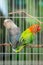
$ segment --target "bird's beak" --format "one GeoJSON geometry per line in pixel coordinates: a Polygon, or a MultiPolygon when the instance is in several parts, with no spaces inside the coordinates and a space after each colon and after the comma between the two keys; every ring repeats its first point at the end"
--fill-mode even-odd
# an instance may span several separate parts
{"type": "Polygon", "coordinates": [[[41,28],[42,27],[38,27],[37,31],[39,32],[41,28]]]}

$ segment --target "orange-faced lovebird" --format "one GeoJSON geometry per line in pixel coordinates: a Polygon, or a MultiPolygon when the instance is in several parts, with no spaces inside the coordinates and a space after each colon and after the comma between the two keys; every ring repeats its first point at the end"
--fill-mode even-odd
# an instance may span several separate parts
{"type": "Polygon", "coordinates": [[[23,32],[22,33],[19,39],[19,42],[22,44],[17,48],[20,50],[16,50],[16,52],[20,52],[25,46],[31,44],[34,40],[36,33],[40,31],[40,25],[36,24],[33,25],[28,28],[23,32]]]}
{"type": "Polygon", "coordinates": [[[36,33],[40,31],[40,25],[39,24],[35,24],[29,27],[24,31],[22,33],[20,32],[20,28],[18,27],[17,26],[13,21],[9,19],[5,19],[4,22],[4,26],[8,29],[9,35],[9,40],[12,45],[12,50],[15,52],[19,52],[26,46],[32,43],[34,40],[36,33]]]}

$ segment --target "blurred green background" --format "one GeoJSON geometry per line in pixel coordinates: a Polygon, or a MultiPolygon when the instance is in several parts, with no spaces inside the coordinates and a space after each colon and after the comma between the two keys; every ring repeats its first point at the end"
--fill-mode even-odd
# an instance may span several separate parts
{"type": "MultiPolygon", "coordinates": [[[[13,12],[19,10],[23,10],[27,13],[31,15],[36,18],[42,22],[43,22],[43,0],[7,0],[8,3],[7,7],[8,5],[8,13],[11,12],[13,12]]],[[[8,46],[4,47],[0,47],[0,53],[9,53],[9,54],[3,55],[3,59],[6,60],[22,60],[33,61],[34,59],[34,61],[38,60],[43,61],[43,48],[26,48],[28,47],[25,48],[19,53],[18,54],[13,52],[12,49],[12,47],[6,47],[8,46]],[[12,54],[10,54],[11,52],[12,54]],[[13,54],[13,53],[14,53],[15,54],[13,54]]],[[[38,23],[34,18],[29,17],[25,15],[21,15],[24,13],[20,14],[14,14],[8,15],[8,18],[12,19],[15,23],[15,25],[16,23],[18,27],[19,26],[21,30],[21,32],[25,30],[25,29],[33,24],[37,24],[35,23],[40,24],[41,28],[41,31],[36,35],[35,40],[33,43],[34,44],[40,44],[38,43],[43,44],[43,24],[38,23]]],[[[7,35],[8,32],[3,25],[3,22],[5,18],[2,12],[0,10],[0,16],[3,16],[1,17],[0,18],[0,43],[8,42],[7,37],[8,33],[7,35]]]]}

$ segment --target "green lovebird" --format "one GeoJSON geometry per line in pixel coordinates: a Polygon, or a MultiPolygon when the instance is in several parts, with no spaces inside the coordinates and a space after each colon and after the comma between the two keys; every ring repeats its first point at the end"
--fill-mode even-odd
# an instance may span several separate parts
{"type": "Polygon", "coordinates": [[[20,52],[25,46],[31,44],[33,41],[35,37],[36,33],[40,31],[40,25],[36,24],[33,25],[28,28],[23,32],[22,33],[19,39],[19,43],[20,43],[18,47],[17,45],[16,52],[20,52]]]}

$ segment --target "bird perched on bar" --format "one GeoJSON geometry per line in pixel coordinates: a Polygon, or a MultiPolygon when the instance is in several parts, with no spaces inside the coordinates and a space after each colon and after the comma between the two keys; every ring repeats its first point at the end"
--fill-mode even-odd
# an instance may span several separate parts
{"type": "Polygon", "coordinates": [[[9,41],[13,47],[14,48],[16,48],[17,44],[18,46],[18,42],[20,35],[20,28],[18,27],[17,26],[11,19],[5,19],[3,25],[7,28],[8,32],[9,37],[8,35],[9,39],[8,37],[9,41]]]}
{"type": "Polygon", "coordinates": [[[26,46],[32,43],[34,40],[36,33],[40,31],[40,25],[39,24],[35,24],[29,27],[24,31],[21,33],[20,32],[20,28],[18,27],[17,26],[13,21],[9,19],[5,19],[4,22],[4,26],[8,29],[9,33],[9,40],[12,45],[12,47],[13,51],[18,52],[19,52],[26,46]]]}

